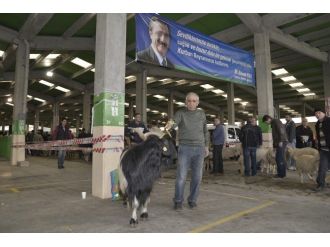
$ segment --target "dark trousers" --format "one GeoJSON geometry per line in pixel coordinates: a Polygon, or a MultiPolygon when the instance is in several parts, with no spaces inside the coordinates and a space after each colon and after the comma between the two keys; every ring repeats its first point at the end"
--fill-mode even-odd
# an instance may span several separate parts
{"type": "Polygon", "coordinates": [[[277,175],[282,178],[286,176],[286,163],[284,157],[284,155],[287,143],[285,142],[284,141],[282,147],[277,147],[276,150],[276,157],[275,157],[277,165],[277,175]]]}
{"type": "Polygon", "coordinates": [[[325,180],[328,168],[328,165],[330,161],[330,152],[328,151],[321,150],[320,153],[320,159],[318,173],[317,179],[317,183],[319,187],[324,187],[325,185],[325,180]]]}
{"type": "Polygon", "coordinates": [[[250,170],[252,169],[252,176],[255,176],[257,172],[256,154],[256,147],[246,147],[244,148],[243,148],[244,166],[244,175],[246,176],[250,176],[250,170]],[[250,168],[251,166],[251,169],[250,168]]]}
{"type": "Polygon", "coordinates": [[[222,154],[223,144],[221,145],[213,145],[213,173],[219,172],[217,173],[223,173],[223,163],[222,154]]]}

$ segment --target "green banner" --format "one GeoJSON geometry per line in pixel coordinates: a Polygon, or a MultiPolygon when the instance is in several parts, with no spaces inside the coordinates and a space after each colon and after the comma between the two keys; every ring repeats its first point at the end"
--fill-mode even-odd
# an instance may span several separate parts
{"type": "Polygon", "coordinates": [[[94,107],[93,126],[124,126],[125,94],[123,93],[116,93],[104,92],[94,97],[94,107]]]}
{"type": "Polygon", "coordinates": [[[270,124],[264,123],[262,120],[263,117],[258,117],[258,119],[259,125],[262,131],[262,133],[271,133],[271,128],[270,124]]]}
{"type": "Polygon", "coordinates": [[[25,135],[25,120],[13,120],[13,122],[12,131],[14,135],[25,135]]]}

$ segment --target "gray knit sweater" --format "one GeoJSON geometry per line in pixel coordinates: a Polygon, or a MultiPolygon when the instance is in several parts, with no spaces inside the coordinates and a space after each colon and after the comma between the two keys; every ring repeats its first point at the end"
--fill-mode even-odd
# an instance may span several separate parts
{"type": "Polygon", "coordinates": [[[174,127],[178,126],[179,131],[179,144],[189,145],[196,146],[204,146],[209,147],[209,134],[207,129],[206,116],[204,110],[197,109],[193,111],[189,111],[186,107],[177,111],[174,116],[174,127]]]}

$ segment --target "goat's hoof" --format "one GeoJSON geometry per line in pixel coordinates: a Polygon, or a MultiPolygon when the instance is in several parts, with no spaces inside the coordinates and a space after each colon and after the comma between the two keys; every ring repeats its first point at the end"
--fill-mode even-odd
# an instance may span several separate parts
{"type": "Polygon", "coordinates": [[[141,220],[147,220],[148,217],[148,213],[146,212],[142,213],[140,216],[141,220]]]}
{"type": "Polygon", "coordinates": [[[132,218],[131,217],[130,224],[131,227],[136,227],[137,223],[138,225],[138,220],[136,220],[132,218]]]}

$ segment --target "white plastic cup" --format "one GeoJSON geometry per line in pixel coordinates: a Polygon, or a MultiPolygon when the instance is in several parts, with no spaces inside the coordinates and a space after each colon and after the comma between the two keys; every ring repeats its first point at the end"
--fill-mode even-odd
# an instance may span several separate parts
{"type": "Polygon", "coordinates": [[[86,192],[82,192],[82,199],[86,199],[86,192]]]}

